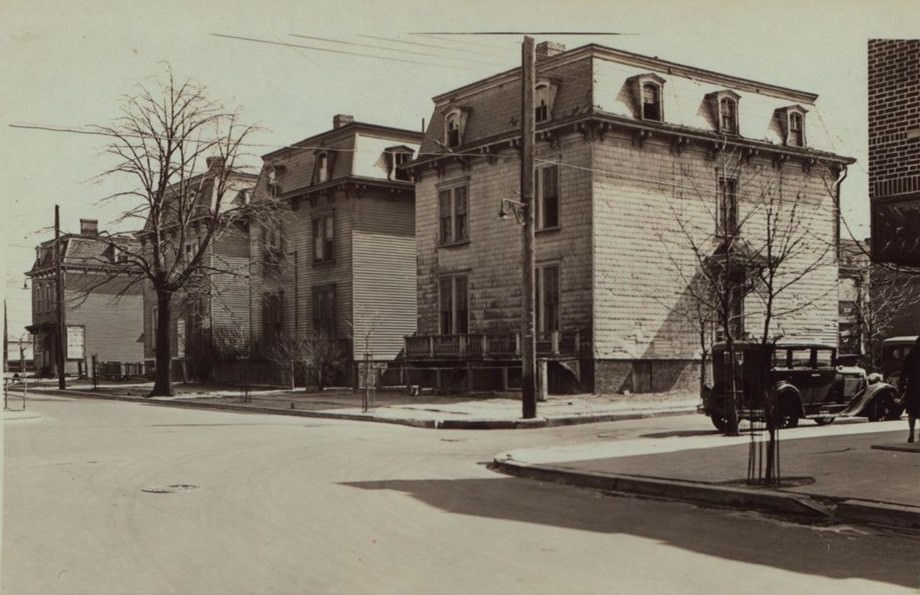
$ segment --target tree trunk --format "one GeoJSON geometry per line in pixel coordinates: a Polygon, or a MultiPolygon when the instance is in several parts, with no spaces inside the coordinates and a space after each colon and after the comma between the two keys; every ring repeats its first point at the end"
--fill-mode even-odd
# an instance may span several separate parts
{"type": "Polygon", "coordinates": [[[727,333],[728,340],[727,345],[729,353],[730,361],[729,369],[730,377],[729,387],[731,395],[729,401],[729,408],[725,436],[739,436],[739,421],[737,395],[737,380],[736,375],[737,365],[735,347],[734,341],[730,333],[727,333]]]}
{"type": "Polygon", "coordinates": [[[171,303],[172,293],[165,291],[157,290],[157,324],[155,342],[155,356],[156,366],[154,388],[148,396],[173,396],[174,392],[172,387],[171,372],[170,329],[171,303]]]}

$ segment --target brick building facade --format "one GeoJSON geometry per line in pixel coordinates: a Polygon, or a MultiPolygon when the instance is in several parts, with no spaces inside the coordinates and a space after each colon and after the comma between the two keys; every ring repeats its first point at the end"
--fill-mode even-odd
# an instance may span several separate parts
{"type": "MultiPolygon", "coordinates": [[[[700,332],[688,318],[693,309],[688,287],[698,275],[699,257],[713,257],[726,237],[719,228],[744,225],[743,241],[752,246],[763,245],[768,202],[795,212],[802,243],[810,245],[780,271],[788,280],[804,269],[809,272],[777,300],[769,336],[837,344],[837,195],[842,172],[852,160],[831,153],[828,134],[816,112],[816,95],[594,45],[567,51],[550,43],[537,47],[536,100],[536,300],[538,357],[548,361],[551,391],[574,381],[581,390],[649,392],[691,386],[698,382],[700,332]]],[[[416,220],[418,267],[418,336],[407,338],[407,356],[417,364],[441,371],[426,380],[444,385],[459,381],[471,388],[514,386],[521,299],[521,244],[519,227],[497,216],[504,199],[516,200],[520,186],[521,70],[513,69],[438,96],[419,158],[411,167],[416,179],[416,220]],[[467,367],[465,375],[442,370],[467,367]]],[[[763,303],[751,291],[734,312],[740,336],[761,334],[763,303]]]]}
{"type": "MultiPolygon", "coordinates": [[[[869,190],[872,213],[872,257],[875,261],[920,267],[920,39],[870,39],[868,43],[869,190]]],[[[890,335],[920,334],[920,303],[904,309],[892,324],[890,335]]],[[[920,289],[920,273],[903,274],[903,283],[920,289]]]]}

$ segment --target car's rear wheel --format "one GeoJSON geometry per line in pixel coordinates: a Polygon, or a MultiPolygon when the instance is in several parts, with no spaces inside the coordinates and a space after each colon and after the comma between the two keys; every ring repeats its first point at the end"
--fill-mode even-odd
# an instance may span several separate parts
{"type": "Polygon", "coordinates": [[[774,426],[781,429],[798,427],[799,416],[794,403],[794,397],[788,397],[781,399],[774,413],[774,426]]]}
{"type": "Polygon", "coordinates": [[[834,422],[835,418],[831,416],[826,417],[820,417],[814,418],[814,421],[820,426],[828,425],[834,422]]]}
{"type": "Polygon", "coordinates": [[[710,417],[714,427],[720,432],[724,433],[728,426],[728,420],[724,417],[722,415],[713,413],[710,417]]]}

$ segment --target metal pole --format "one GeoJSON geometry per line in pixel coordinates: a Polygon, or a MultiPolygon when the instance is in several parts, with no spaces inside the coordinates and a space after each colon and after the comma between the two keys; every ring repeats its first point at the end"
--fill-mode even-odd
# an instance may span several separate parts
{"type": "Polygon", "coordinates": [[[522,282],[521,344],[522,366],[522,417],[528,419],[536,417],[536,372],[535,366],[536,342],[535,331],[534,246],[534,172],[535,158],[534,154],[535,134],[534,88],[535,78],[535,54],[533,38],[525,36],[522,45],[522,106],[521,175],[521,193],[523,217],[522,282]]]}
{"type": "Polygon", "coordinates": [[[61,261],[63,256],[60,251],[59,241],[60,237],[60,226],[59,205],[54,206],[54,244],[53,248],[56,296],[57,328],[56,362],[58,373],[58,387],[62,390],[66,388],[65,374],[66,348],[66,342],[65,338],[66,326],[64,315],[64,302],[62,276],[62,265],[61,261]]]}

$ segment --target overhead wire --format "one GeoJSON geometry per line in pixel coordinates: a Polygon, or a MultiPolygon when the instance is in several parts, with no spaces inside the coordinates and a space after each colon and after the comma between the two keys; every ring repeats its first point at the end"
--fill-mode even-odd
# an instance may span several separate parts
{"type": "Polygon", "coordinates": [[[298,44],[287,42],[268,40],[250,37],[216,33],[211,33],[212,36],[240,41],[278,46],[339,54],[387,61],[445,68],[465,70],[479,73],[481,69],[469,68],[465,67],[432,62],[427,62],[387,56],[343,50],[298,44]]]}

